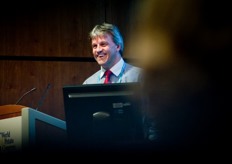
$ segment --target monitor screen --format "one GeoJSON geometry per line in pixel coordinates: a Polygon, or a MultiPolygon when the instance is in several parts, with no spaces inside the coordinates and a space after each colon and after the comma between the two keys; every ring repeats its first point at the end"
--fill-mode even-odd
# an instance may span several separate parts
{"type": "Polygon", "coordinates": [[[65,86],[63,88],[64,103],[66,124],[68,139],[70,144],[74,145],[78,144],[78,146],[94,145],[98,144],[102,146],[103,145],[116,144],[128,144],[133,143],[139,141],[143,139],[143,132],[142,117],[140,97],[137,93],[140,86],[140,83],[113,83],[111,84],[89,84],[85,85],[65,86]]]}

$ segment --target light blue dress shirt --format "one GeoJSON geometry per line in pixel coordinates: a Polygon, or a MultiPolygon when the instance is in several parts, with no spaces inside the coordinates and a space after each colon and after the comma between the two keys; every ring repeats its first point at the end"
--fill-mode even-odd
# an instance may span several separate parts
{"type": "MultiPolygon", "coordinates": [[[[127,63],[121,57],[121,60],[109,70],[113,73],[110,78],[111,83],[123,83],[136,82],[140,82],[141,80],[142,69],[140,68],[127,63]]],[[[104,74],[106,70],[105,69],[101,67],[101,69],[92,75],[83,82],[83,84],[100,84],[104,83],[105,78],[104,74]]]]}

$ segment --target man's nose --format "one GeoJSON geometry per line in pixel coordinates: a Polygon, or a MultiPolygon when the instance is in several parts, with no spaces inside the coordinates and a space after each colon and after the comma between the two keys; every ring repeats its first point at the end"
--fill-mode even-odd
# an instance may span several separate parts
{"type": "Polygon", "coordinates": [[[98,45],[96,50],[97,50],[98,53],[102,51],[102,47],[98,45]]]}

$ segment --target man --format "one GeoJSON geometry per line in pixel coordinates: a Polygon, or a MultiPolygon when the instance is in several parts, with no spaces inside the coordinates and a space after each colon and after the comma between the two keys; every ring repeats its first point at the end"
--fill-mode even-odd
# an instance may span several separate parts
{"type": "Polygon", "coordinates": [[[84,84],[88,84],[109,83],[120,83],[135,82],[139,82],[140,80],[141,72],[141,68],[132,65],[125,62],[122,57],[124,46],[124,44],[122,36],[118,28],[114,25],[106,23],[104,23],[100,25],[96,25],[90,33],[90,37],[91,41],[92,49],[93,56],[97,62],[100,66],[100,70],[95,73],[88,78],[82,83],[84,84]],[[110,70],[110,74],[109,79],[106,80],[106,74],[107,70],[110,70]]]}

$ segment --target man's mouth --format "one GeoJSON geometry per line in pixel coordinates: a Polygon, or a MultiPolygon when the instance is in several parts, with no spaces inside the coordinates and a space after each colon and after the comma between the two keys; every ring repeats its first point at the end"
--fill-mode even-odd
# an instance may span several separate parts
{"type": "Polygon", "coordinates": [[[106,56],[104,54],[100,54],[96,56],[99,57],[101,58],[106,56]]]}

